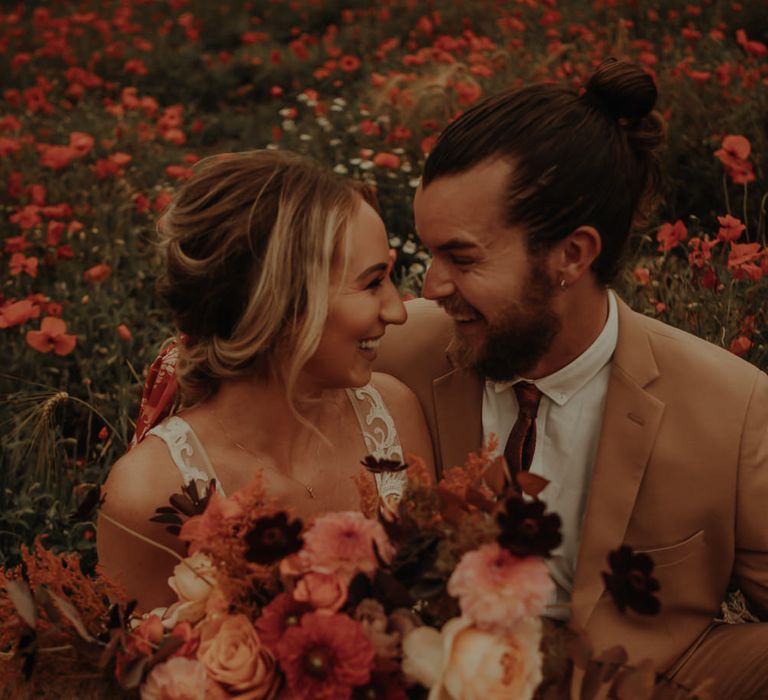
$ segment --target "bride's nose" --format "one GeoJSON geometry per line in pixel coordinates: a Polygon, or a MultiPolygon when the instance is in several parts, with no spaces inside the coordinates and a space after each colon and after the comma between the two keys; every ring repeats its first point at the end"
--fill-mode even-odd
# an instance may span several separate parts
{"type": "Polygon", "coordinates": [[[386,284],[380,309],[380,319],[386,324],[390,324],[401,325],[407,320],[407,312],[396,287],[389,279],[386,284]]]}

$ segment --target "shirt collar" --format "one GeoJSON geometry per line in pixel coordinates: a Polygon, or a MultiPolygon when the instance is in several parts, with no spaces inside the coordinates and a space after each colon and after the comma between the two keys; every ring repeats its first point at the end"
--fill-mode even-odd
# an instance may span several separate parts
{"type": "Polygon", "coordinates": [[[555,403],[562,406],[594,377],[610,360],[615,350],[618,338],[618,312],[616,300],[612,291],[608,289],[608,317],[602,331],[591,345],[580,355],[567,365],[547,376],[534,380],[529,380],[523,377],[501,382],[487,379],[485,384],[497,393],[504,392],[519,381],[530,381],[546,396],[555,403]]]}

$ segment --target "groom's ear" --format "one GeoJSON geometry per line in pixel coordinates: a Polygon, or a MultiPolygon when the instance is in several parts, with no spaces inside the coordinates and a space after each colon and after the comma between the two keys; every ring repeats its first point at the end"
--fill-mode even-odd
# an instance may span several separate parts
{"type": "Polygon", "coordinates": [[[557,279],[565,281],[566,286],[570,287],[582,278],[590,269],[602,250],[602,241],[599,233],[593,226],[581,226],[573,231],[555,246],[556,251],[553,262],[557,279]]]}

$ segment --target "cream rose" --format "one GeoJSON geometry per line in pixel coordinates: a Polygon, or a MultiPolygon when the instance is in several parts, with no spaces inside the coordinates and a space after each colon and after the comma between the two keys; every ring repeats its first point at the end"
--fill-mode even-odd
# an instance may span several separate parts
{"type": "Polygon", "coordinates": [[[223,616],[206,622],[202,625],[200,643],[197,654],[199,661],[203,664],[211,678],[224,685],[232,696],[250,700],[260,700],[268,697],[275,691],[278,681],[275,661],[263,646],[251,621],[244,614],[235,616],[223,616]]]}
{"type": "Polygon", "coordinates": [[[538,618],[526,618],[520,621],[513,634],[502,636],[475,628],[467,618],[454,618],[445,625],[440,633],[433,629],[422,627],[411,632],[403,642],[404,657],[403,668],[406,674],[430,689],[429,700],[447,697],[453,700],[502,700],[512,698],[516,700],[530,700],[542,679],[540,651],[541,625],[538,618]]]}
{"type": "Polygon", "coordinates": [[[206,603],[216,581],[216,570],[209,557],[199,552],[183,560],[173,569],[173,576],[168,579],[168,584],[176,594],[179,601],[168,608],[165,614],[166,619],[172,626],[183,620],[194,622],[202,618],[206,610],[206,603]]]}
{"type": "Polygon", "coordinates": [[[141,700],[205,700],[207,679],[205,668],[198,661],[182,657],[176,657],[156,666],[149,675],[141,688],[140,694],[141,700]]]}

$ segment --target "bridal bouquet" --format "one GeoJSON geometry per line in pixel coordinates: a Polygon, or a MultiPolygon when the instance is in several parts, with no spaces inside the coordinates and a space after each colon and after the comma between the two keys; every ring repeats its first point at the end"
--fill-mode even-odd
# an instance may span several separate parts
{"type": "MultiPolygon", "coordinates": [[[[129,603],[113,602],[119,591],[104,577],[85,577],[72,557],[53,555],[40,545],[26,554],[24,569],[0,574],[6,593],[1,599],[0,679],[6,687],[22,688],[26,678],[39,685],[98,679],[101,696],[156,700],[296,698],[302,700],[361,698],[453,700],[481,698],[563,697],[563,670],[551,638],[542,639],[542,616],[553,587],[544,558],[560,543],[559,516],[547,513],[538,495],[547,481],[525,473],[499,498],[486,485],[487,471],[503,467],[490,457],[491,445],[432,485],[422,462],[414,458],[408,466],[367,457],[364,464],[371,471],[408,469],[409,487],[397,509],[382,509],[371,479],[359,478],[361,512],[328,513],[305,525],[267,499],[258,476],[247,488],[225,499],[214,484],[190,483],[154,516],[188,545],[188,556],[180,560],[168,582],[177,599],[171,606],[138,617],[129,603]],[[550,695],[543,695],[540,685],[548,675],[550,695]]],[[[622,551],[614,554],[614,570],[605,580],[617,597],[654,607],[652,564],[622,551]]],[[[621,677],[622,659],[591,663],[591,685],[621,677]]],[[[631,679],[639,670],[624,669],[631,679]]]]}

